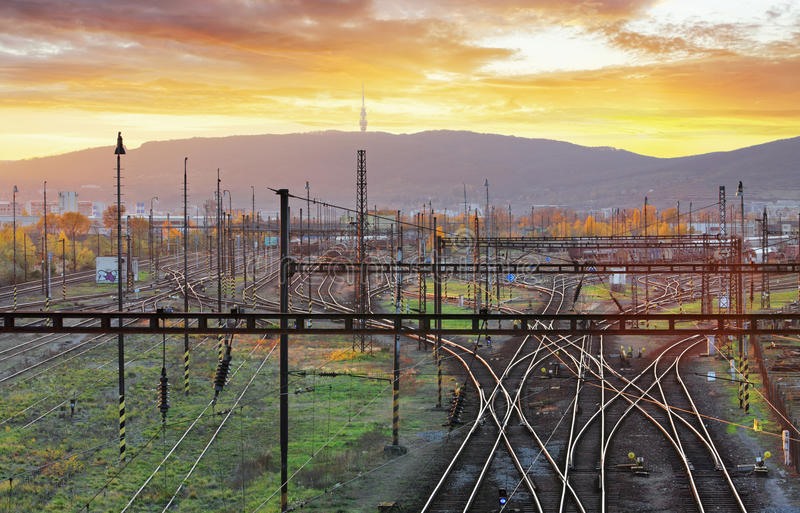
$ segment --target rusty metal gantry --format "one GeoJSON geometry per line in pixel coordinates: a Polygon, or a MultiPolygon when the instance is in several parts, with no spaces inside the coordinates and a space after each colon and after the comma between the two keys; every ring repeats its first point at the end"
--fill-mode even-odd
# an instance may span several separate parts
{"type": "Polygon", "coordinates": [[[191,335],[226,334],[251,334],[264,335],[283,334],[306,335],[348,334],[419,335],[473,335],[477,333],[503,335],[634,335],[747,334],[762,335],[771,334],[800,335],[800,313],[700,314],[636,314],[628,313],[606,314],[506,314],[482,312],[477,314],[329,313],[249,313],[235,310],[229,313],[209,312],[78,312],[8,311],[0,313],[0,333],[44,333],[181,334],[187,332],[191,335]],[[649,327],[632,327],[635,320],[649,320],[649,327]]]}
{"type": "MultiPolygon", "coordinates": [[[[367,311],[368,295],[368,276],[364,267],[366,260],[366,222],[368,205],[367,204],[366,159],[366,151],[357,149],[357,186],[356,227],[357,231],[356,250],[356,262],[359,270],[355,277],[354,300],[355,312],[362,314],[367,311]]],[[[353,342],[353,349],[359,349],[362,353],[371,348],[371,343],[361,330],[356,335],[353,342]]]]}

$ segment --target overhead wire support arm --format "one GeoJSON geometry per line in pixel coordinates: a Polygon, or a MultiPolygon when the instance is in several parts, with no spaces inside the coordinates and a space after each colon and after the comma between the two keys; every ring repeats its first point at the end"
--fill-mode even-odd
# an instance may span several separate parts
{"type": "Polygon", "coordinates": [[[667,314],[661,313],[575,314],[490,313],[484,310],[477,314],[471,313],[428,314],[420,313],[310,313],[303,312],[259,313],[177,312],[160,314],[153,312],[34,312],[10,311],[0,313],[0,333],[49,333],[56,331],[64,333],[152,334],[182,335],[186,330],[191,335],[276,334],[289,335],[351,334],[357,332],[376,335],[403,334],[422,335],[473,335],[485,321],[489,324],[485,331],[493,335],[529,333],[553,335],[648,334],[738,334],[744,331],[757,335],[777,334],[800,335],[800,313],[725,313],[667,314]],[[635,320],[650,321],[651,327],[639,329],[624,325],[635,320]],[[592,326],[583,326],[583,319],[591,321],[592,326]],[[162,327],[162,318],[172,322],[162,327]],[[512,327],[515,320],[518,324],[527,328],[512,327]],[[443,321],[441,330],[437,326],[437,320],[443,321]],[[185,319],[189,320],[188,328],[182,325],[185,319]],[[301,321],[312,319],[311,325],[301,321]],[[552,323],[552,327],[540,325],[552,323]]]}
{"type": "MultiPolygon", "coordinates": [[[[607,263],[585,262],[542,263],[534,264],[509,262],[505,263],[488,263],[484,262],[466,263],[440,263],[440,269],[444,272],[450,274],[473,272],[487,273],[542,274],[602,274],[615,273],[648,274],[711,273],[751,273],[792,274],[800,272],[800,262],[774,263],[750,263],[713,261],[690,263],[681,262],[643,263],[607,263]]],[[[406,273],[431,272],[431,264],[407,262],[366,262],[362,265],[356,262],[300,261],[293,260],[288,263],[292,273],[353,273],[363,269],[370,273],[390,273],[399,270],[406,273]]]]}

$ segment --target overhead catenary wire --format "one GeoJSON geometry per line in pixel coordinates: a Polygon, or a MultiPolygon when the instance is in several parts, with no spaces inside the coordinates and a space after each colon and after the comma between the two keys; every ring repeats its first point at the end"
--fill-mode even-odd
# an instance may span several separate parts
{"type": "Polygon", "coordinates": [[[167,511],[173,503],[186,482],[191,476],[219,434],[222,428],[230,417],[241,400],[249,389],[264,366],[267,362],[277,346],[275,343],[270,351],[266,354],[264,358],[234,402],[201,452],[196,459],[189,471],[181,481],[168,502],[164,507],[162,512],[167,511]]]}
{"type": "MultiPolygon", "coordinates": [[[[65,399],[60,402],[37,417],[20,427],[20,429],[25,429],[30,427],[43,418],[55,411],[63,405],[67,403],[70,399],[65,399]]],[[[6,424],[11,420],[47,398],[52,397],[55,393],[47,395],[32,405],[20,411],[13,414],[9,417],[0,422],[0,425],[6,424]]],[[[156,343],[144,351],[140,357],[130,359],[126,361],[126,367],[135,362],[144,358],[145,355],[158,347],[160,343],[156,343]]],[[[90,383],[85,390],[93,390],[94,386],[109,378],[99,378],[90,383]]],[[[99,369],[116,361],[106,361],[97,367],[99,369]]],[[[81,392],[75,397],[81,397],[85,392],[81,392]]],[[[79,356],[83,353],[74,356],[79,356]]]]}
{"type": "MultiPolygon", "coordinates": [[[[8,423],[20,415],[23,414],[43,401],[57,394],[52,393],[46,395],[32,404],[23,409],[13,413],[8,417],[0,421],[0,426],[8,423]]],[[[63,405],[67,403],[70,399],[64,399],[18,429],[25,429],[30,427],[48,415],[56,411],[63,405]]],[[[132,364],[145,358],[152,351],[159,347],[161,341],[146,348],[142,351],[137,351],[138,356],[128,359],[125,364],[126,368],[132,364]]],[[[76,391],[75,398],[81,398],[86,391],[94,390],[96,385],[108,379],[107,377],[101,377],[92,381],[85,387],[85,391],[76,391]]],[[[96,370],[102,369],[111,364],[116,362],[116,359],[97,364],[96,370]]],[[[196,347],[200,347],[208,338],[207,336],[202,338],[196,347]]],[[[47,371],[43,371],[33,376],[28,377],[24,382],[47,371]]],[[[76,357],[83,355],[85,351],[70,358],[70,360],[76,357]]],[[[51,367],[46,370],[52,369],[56,367],[51,367]]],[[[109,337],[109,341],[114,340],[109,337]]],[[[93,349],[99,346],[95,346],[93,349]]]]}
{"type": "MultiPolygon", "coordinates": [[[[208,402],[201,412],[186,429],[179,439],[175,442],[169,452],[164,456],[151,474],[146,479],[143,483],[130,499],[120,513],[127,511],[134,502],[156,475],[169,458],[173,455],[178,448],[197,424],[213,406],[213,400],[208,402]]],[[[235,376],[245,363],[244,360],[234,372],[235,376]]],[[[253,354],[262,344],[257,344],[249,354],[253,354]]],[[[267,356],[272,354],[275,346],[271,349],[267,356]]]]}
{"type": "MultiPolygon", "coordinates": [[[[358,418],[363,414],[367,412],[367,408],[373,404],[388,391],[391,390],[391,383],[386,385],[358,410],[356,411],[354,415],[350,415],[349,420],[343,424],[341,428],[332,435],[314,452],[313,456],[308,458],[289,476],[288,481],[292,481],[298,474],[302,470],[323,450],[341,434],[352,422],[354,418],[358,418]]],[[[273,498],[280,493],[280,487],[275,490],[261,503],[252,512],[258,511],[263,507],[273,498]]]]}

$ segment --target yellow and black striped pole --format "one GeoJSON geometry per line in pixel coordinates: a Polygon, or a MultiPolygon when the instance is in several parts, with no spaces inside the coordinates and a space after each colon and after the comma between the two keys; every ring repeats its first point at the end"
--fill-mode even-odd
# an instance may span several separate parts
{"type": "MultiPolygon", "coordinates": [[[[308,292],[307,296],[308,306],[308,313],[311,314],[313,310],[312,307],[312,303],[311,292],[312,294],[311,278],[312,274],[310,272],[308,275],[308,292]]],[[[312,323],[311,319],[307,320],[307,327],[310,328],[312,324],[312,323]]]]}
{"type": "MultiPolygon", "coordinates": [[[[51,299],[49,295],[45,298],[44,312],[48,312],[50,308],[50,301],[51,299]]],[[[49,318],[45,320],[45,324],[46,326],[50,326],[51,325],[51,321],[49,318]]]]}
{"type": "MultiPolygon", "coordinates": [[[[394,346],[393,363],[392,398],[392,445],[399,448],[399,409],[400,387],[400,338],[399,334],[395,334],[394,346]]],[[[395,313],[402,313],[402,275],[399,264],[396,273],[395,294],[395,313]]],[[[402,228],[399,228],[399,243],[397,253],[397,263],[401,264],[403,257],[403,233],[402,228]]]]}
{"type": "Polygon", "coordinates": [[[224,342],[224,336],[225,335],[222,334],[218,335],[218,342],[217,346],[218,354],[218,361],[221,361],[223,357],[224,342]]]}
{"type": "Polygon", "coordinates": [[[742,360],[740,359],[734,358],[736,373],[736,378],[738,382],[738,397],[739,407],[741,410],[744,406],[743,381],[742,378],[742,360]]]}
{"type": "Polygon", "coordinates": [[[17,307],[18,296],[17,293],[17,286],[15,285],[13,289],[13,310],[16,311],[17,307]]]}
{"type": "Polygon", "coordinates": [[[119,454],[121,462],[125,461],[126,455],[126,442],[125,427],[126,421],[125,402],[124,395],[120,395],[119,398],[119,454]]]}
{"type": "Polygon", "coordinates": [[[743,385],[743,404],[744,412],[747,413],[749,412],[749,364],[746,355],[742,363],[743,385]]]}
{"type": "Polygon", "coordinates": [[[184,333],[184,340],[184,393],[187,397],[189,394],[189,377],[190,355],[188,333],[184,333]]]}
{"type": "MultiPolygon", "coordinates": [[[[122,232],[121,215],[122,211],[121,194],[121,176],[120,155],[125,154],[121,133],[118,133],[117,146],[115,151],[116,159],[116,176],[117,180],[116,193],[116,200],[117,211],[116,216],[117,252],[117,291],[118,311],[123,312],[122,261],[122,232]]],[[[125,423],[125,368],[124,345],[124,335],[120,332],[117,337],[118,341],[118,374],[119,420],[120,462],[124,462],[126,450],[125,423]]],[[[122,316],[118,320],[118,325],[122,327],[122,316]]]]}

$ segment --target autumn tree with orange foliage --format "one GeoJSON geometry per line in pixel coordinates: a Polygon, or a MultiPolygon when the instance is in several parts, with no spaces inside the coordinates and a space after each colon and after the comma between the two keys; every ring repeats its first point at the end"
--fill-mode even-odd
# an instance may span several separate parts
{"type": "Polygon", "coordinates": [[[89,218],[84,215],[77,212],[65,212],[60,218],[59,223],[61,228],[72,244],[72,269],[74,273],[77,269],[77,261],[76,243],[78,237],[84,237],[88,232],[91,225],[89,218]]]}

